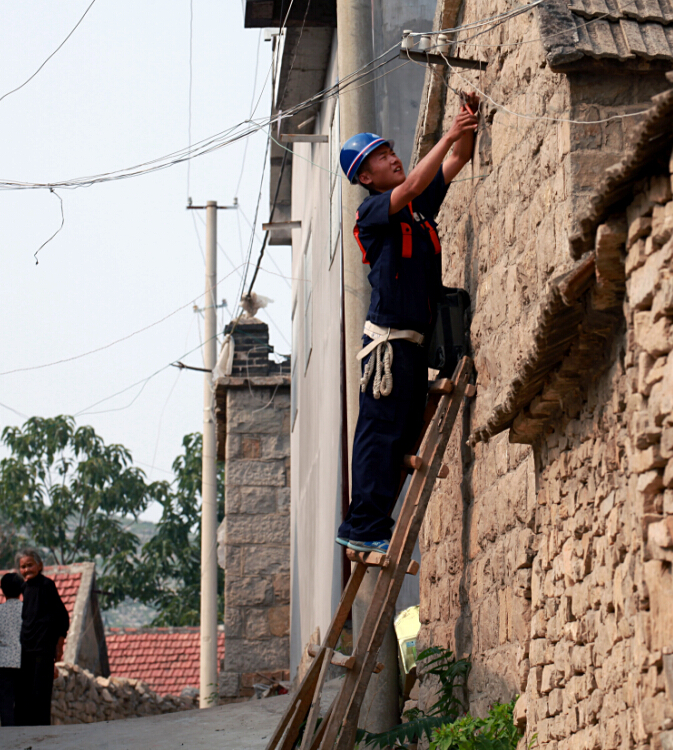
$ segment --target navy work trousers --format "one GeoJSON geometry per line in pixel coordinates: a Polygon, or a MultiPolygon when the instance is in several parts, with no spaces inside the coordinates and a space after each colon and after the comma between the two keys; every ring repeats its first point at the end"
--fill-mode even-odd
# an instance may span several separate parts
{"type": "MultiPolygon", "coordinates": [[[[396,498],[404,455],[412,450],[421,431],[427,396],[427,349],[404,339],[391,342],[393,349],[393,361],[392,365],[393,387],[391,395],[374,399],[372,393],[373,373],[365,393],[360,393],[359,413],[353,445],[351,501],[347,515],[339,529],[338,536],[345,539],[364,541],[390,540],[394,520],[390,517],[396,498]]],[[[365,345],[371,340],[367,337],[363,338],[365,345]]],[[[362,361],[363,368],[368,358],[362,361]]]]}

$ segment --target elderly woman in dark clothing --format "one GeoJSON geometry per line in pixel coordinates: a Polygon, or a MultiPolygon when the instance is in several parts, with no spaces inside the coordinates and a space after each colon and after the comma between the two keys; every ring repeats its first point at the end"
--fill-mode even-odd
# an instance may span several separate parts
{"type": "Polygon", "coordinates": [[[16,702],[16,724],[26,726],[50,725],[51,721],[51,698],[54,675],[54,664],[62,658],[65,639],[69,626],[69,616],[53,581],[42,574],[43,564],[39,553],[33,549],[24,549],[17,556],[17,567],[24,578],[21,638],[21,667],[16,702]]]}

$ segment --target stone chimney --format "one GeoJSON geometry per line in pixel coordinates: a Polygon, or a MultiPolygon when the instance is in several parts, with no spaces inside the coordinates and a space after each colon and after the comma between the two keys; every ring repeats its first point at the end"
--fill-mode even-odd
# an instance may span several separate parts
{"type": "MultiPolygon", "coordinates": [[[[282,373],[289,373],[289,362],[277,363],[269,357],[274,352],[274,347],[269,345],[269,334],[268,325],[256,318],[241,318],[234,330],[233,335],[235,346],[235,350],[231,377],[266,377],[270,375],[282,373]]],[[[225,327],[225,334],[231,333],[234,326],[234,320],[225,327]]]]}

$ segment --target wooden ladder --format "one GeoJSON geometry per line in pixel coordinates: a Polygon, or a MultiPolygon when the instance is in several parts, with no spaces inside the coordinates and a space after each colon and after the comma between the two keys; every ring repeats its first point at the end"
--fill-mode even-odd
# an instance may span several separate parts
{"type": "Polygon", "coordinates": [[[475,395],[475,387],[468,382],[472,369],[472,361],[464,356],[451,379],[436,380],[430,387],[423,434],[418,455],[405,457],[405,468],[413,474],[387,553],[361,553],[347,549],[347,556],[355,564],[323,643],[310,651],[314,658],[297,691],[267,745],[266,750],[291,750],[296,744],[302,724],[306,722],[300,750],[350,750],[354,747],[360,710],[371,675],[383,668],[376,660],[393,612],[405,575],[418,573],[418,564],[411,558],[436,478],[446,474],[442,461],[463,397],[475,395]],[[347,656],[334,652],[367,568],[372,566],[380,567],[376,586],[352,655],[347,656]],[[323,685],[330,663],[346,667],[347,671],[340,690],[316,731],[323,685]]]}

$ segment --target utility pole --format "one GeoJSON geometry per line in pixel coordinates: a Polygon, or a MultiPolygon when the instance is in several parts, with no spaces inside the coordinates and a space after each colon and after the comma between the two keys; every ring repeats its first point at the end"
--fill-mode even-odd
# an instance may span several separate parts
{"type": "Polygon", "coordinates": [[[217,597],[217,475],[216,432],[212,375],[217,356],[216,326],[217,246],[217,210],[236,207],[218,206],[216,201],[208,201],[206,206],[192,206],[191,199],[187,209],[206,209],[206,246],[205,250],[206,270],[204,313],[205,322],[204,339],[204,367],[202,469],[201,548],[200,664],[200,708],[206,708],[217,704],[219,693],[219,676],[217,646],[218,624],[217,597]]]}
{"type": "MultiPolygon", "coordinates": [[[[342,192],[344,327],[345,335],[347,422],[349,461],[349,477],[351,473],[353,439],[359,410],[360,363],[356,361],[356,354],[361,347],[361,339],[371,294],[366,268],[351,231],[359,205],[367,194],[364,188],[344,185],[342,192]]],[[[342,80],[348,75],[362,68],[374,58],[371,16],[371,0],[337,0],[338,77],[342,80]]],[[[379,659],[386,667],[380,674],[372,676],[361,711],[359,726],[373,732],[385,731],[398,723],[397,648],[392,622],[379,652],[379,659]]],[[[358,132],[375,132],[375,115],[373,89],[367,85],[345,89],[340,95],[340,137],[342,142],[358,132]]],[[[356,640],[371,600],[378,572],[377,568],[369,568],[353,606],[353,631],[356,640]]]]}

